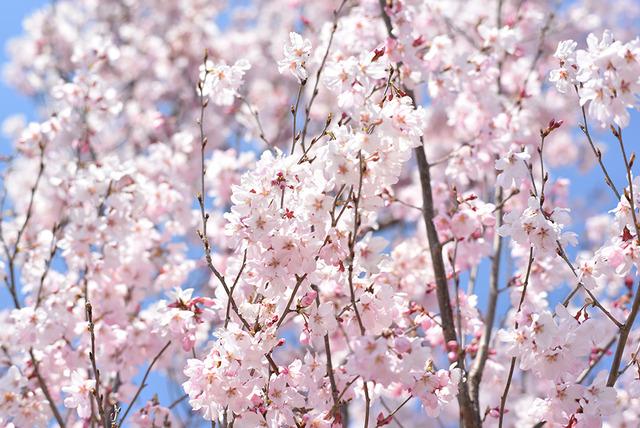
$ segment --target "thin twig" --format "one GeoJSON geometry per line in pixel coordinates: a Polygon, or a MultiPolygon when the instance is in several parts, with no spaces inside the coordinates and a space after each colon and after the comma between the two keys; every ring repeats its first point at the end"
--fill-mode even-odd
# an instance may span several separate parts
{"type": "Polygon", "coordinates": [[[360,224],[359,209],[359,204],[362,192],[363,176],[363,171],[365,167],[361,151],[359,153],[359,180],[357,198],[354,194],[353,201],[353,207],[354,217],[353,230],[350,234],[349,239],[349,254],[348,277],[348,281],[350,294],[351,304],[354,310],[361,334],[361,335],[365,335],[365,328],[363,323],[357,306],[353,281],[353,265],[355,261],[355,245],[360,224]]]}
{"type": "MultiPolygon", "coordinates": [[[[395,416],[398,412],[400,410],[413,398],[413,395],[411,395],[405,399],[400,405],[398,405],[396,409],[391,412],[387,417],[393,419],[400,428],[403,428],[403,425],[397,420],[395,416]]],[[[387,408],[386,403],[385,405],[383,401],[383,404],[388,411],[390,411],[391,410],[387,408]]]]}
{"type": "MultiPolygon", "coordinates": [[[[516,357],[512,357],[507,380],[500,402],[499,415],[499,428],[502,428],[505,407],[515,367],[516,357]]],[[[528,264],[524,283],[523,284],[523,289],[518,307],[517,314],[521,312],[522,305],[525,299],[527,289],[534,258],[533,246],[530,249],[528,264]]],[[[515,329],[517,330],[519,325],[517,320],[515,323],[515,329]]]]}
{"type": "Polygon", "coordinates": [[[636,294],[633,301],[631,310],[625,323],[620,329],[620,333],[618,342],[607,380],[607,386],[612,387],[614,386],[619,376],[619,370],[622,359],[628,338],[635,320],[640,309],[640,283],[636,290],[636,294]]]}
{"type": "Polygon", "coordinates": [[[368,428],[369,426],[370,411],[371,403],[367,382],[368,381],[364,381],[363,386],[365,398],[365,416],[363,428],[368,428]]]}
{"type": "Polygon", "coordinates": [[[39,370],[39,364],[35,357],[33,353],[33,349],[30,347],[29,352],[30,357],[38,383],[46,398],[55,419],[59,426],[63,428],[66,426],[64,421],[59,411],[41,374],[39,370]]]}
{"type": "Polygon", "coordinates": [[[168,409],[172,409],[190,396],[187,394],[185,394],[183,395],[172,402],[168,407],[168,409]]]}
{"type": "MultiPolygon", "coordinates": [[[[296,143],[300,136],[298,135],[296,126],[297,122],[298,109],[301,97],[302,91],[306,84],[306,79],[301,81],[299,87],[298,92],[296,98],[295,106],[291,106],[291,113],[293,117],[292,124],[292,142],[290,154],[293,155],[295,149],[296,143]]],[[[303,149],[304,152],[304,146],[303,149]]]]}
{"type": "MultiPolygon", "coordinates": [[[[339,403],[337,386],[335,378],[332,360],[332,356],[330,344],[329,335],[325,333],[324,337],[324,341],[326,364],[326,369],[327,375],[330,381],[332,397],[333,401],[333,408],[338,409],[339,407],[339,403]]],[[[320,305],[319,288],[313,284],[312,288],[316,293],[316,297],[315,299],[317,309],[320,305]]]]}
{"type": "MultiPolygon", "coordinates": [[[[590,134],[588,124],[585,108],[583,104],[581,107],[581,111],[583,119],[583,124],[580,125],[580,129],[582,130],[585,135],[590,146],[598,162],[603,173],[605,178],[605,182],[611,189],[615,196],[617,201],[621,199],[620,193],[611,179],[602,159],[602,152],[595,145],[590,134]]],[[[579,90],[577,85],[575,85],[575,90],[579,98],[579,90]]]]}
{"type": "MultiPolygon", "coordinates": [[[[624,325],[619,321],[601,304],[597,298],[588,288],[584,286],[583,282],[579,281],[576,287],[563,302],[563,306],[567,307],[571,299],[577,290],[581,287],[588,294],[593,306],[597,307],[608,318],[619,328],[620,328],[624,325]]],[[[557,253],[565,262],[569,267],[572,272],[577,279],[578,273],[566,254],[566,253],[562,245],[559,241],[556,241],[557,247],[557,253]]]]}
{"type": "Polygon", "coordinates": [[[100,371],[97,367],[95,355],[95,335],[91,304],[88,300],[88,296],[85,296],[85,310],[86,320],[88,324],[88,330],[90,334],[91,349],[89,353],[89,358],[91,363],[95,385],[92,391],[92,394],[95,400],[100,418],[100,421],[105,428],[110,428],[110,424],[106,414],[106,411],[104,403],[104,397],[100,391],[100,371]]]}
{"type": "Polygon", "coordinates": [[[45,262],[45,268],[43,272],[40,277],[39,285],[38,290],[36,295],[36,299],[35,308],[37,309],[41,303],[42,299],[42,294],[44,287],[44,283],[47,276],[50,270],[53,259],[57,251],[56,236],[55,236],[60,227],[60,223],[55,223],[52,229],[52,238],[49,252],[49,256],[45,262]]]}
{"type": "Polygon", "coordinates": [[[600,351],[595,359],[591,361],[589,365],[579,376],[576,381],[577,384],[581,384],[587,377],[593,369],[602,359],[608,352],[615,342],[616,341],[617,333],[616,333],[600,351]]]}
{"type": "Polygon", "coordinates": [[[489,344],[491,340],[492,333],[497,308],[499,279],[503,240],[502,236],[497,231],[503,221],[503,204],[502,197],[503,191],[501,186],[496,187],[495,201],[499,207],[496,216],[496,222],[493,243],[493,251],[491,271],[489,282],[489,300],[485,317],[483,333],[480,340],[478,353],[470,370],[469,378],[470,380],[470,394],[476,403],[479,399],[479,388],[487,359],[489,355],[489,344]]]}
{"type": "MultiPolygon", "coordinates": [[[[2,242],[6,257],[9,273],[9,279],[4,278],[16,308],[20,309],[21,307],[17,289],[17,285],[15,267],[15,259],[20,250],[20,246],[21,240],[26,229],[33,214],[33,208],[36,192],[39,186],[45,167],[44,161],[45,147],[43,143],[40,146],[40,150],[38,171],[34,185],[31,187],[28,205],[26,210],[25,217],[22,224],[18,229],[12,252],[4,237],[2,227],[2,222],[0,219],[0,241],[2,242]]],[[[0,210],[4,210],[4,204],[6,195],[6,191],[2,198],[2,202],[0,205],[0,210]]]]}
{"type": "Polygon", "coordinates": [[[628,194],[625,188],[624,194],[630,205],[631,214],[636,235],[636,241],[640,243],[640,225],[637,219],[634,195],[632,167],[626,152],[623,140],[621,127],[615,128],[611,127],[612,132],[618,141],[625,165],[629,189],[628,194]]]}
{"type": "Polygon", "coordinates": [[[304,152],[308,125],[311,119],[310,115],[313,104],[318,93],[318,87],[321,75],[326,63],[337,27],[339,16],[347,2],[347,0],[343,0],[337,10],[333,10],[333,20],[332,27],[328,43],[320,65],[316,73],[314,85],[310,99],[305,108],[305,121],[301,136],[301,145],[304,152]]]}
{"type": "Polygon", "coordinates": [[[135,394],[133,398],[127,407],[120,421],[116,426],[121,427],[134,404],[142,390],[146,385],[145,383],[150,372],[157,361],[171,344],[171,341],[168,341],[165,345],[153,359],[151,363],[147,368],[144,375],[139,387],[135,394]]]}
{"type": "MultiPolygon", "coordinates": [[[[205,77],[198,83],[200,98],[200,115],[197,121],[199,127],[201,147],[201,167],[200,180],[201,190],[197,195],[197,199],[199,204],[202,223],[202,231],[198,230],[198,234],[203,244],[206,263],[210,271],[215,275],[228,297],[232,309],[243,325],[247,330],[251,332],[251,327],[247,320],[242,316],[223,275],[217,269],[213,263],[210,244],[207,233],[207,224],[209,216],[205,209],[205,176],[206,172],[205,163],[205,150],[208,141],[204,131],[204,113],[209,101],[203,94],[203,87],[208,73],[205,67],[205,77]]],[[[270,354],[266,354],[265,356],[271,368],[275,373],[279,373],[278,366],[272,358],[270,354]]],[[[205,50],[204,61],[206,65],[208,55],[205,50]]]]}
{"type": "Polygon", "coordinates": [[[259,132],[259,138],[266,144],[270,147],[270,143],[266,136],[260,120],[258,111],[254,108],[244,96],[240,96],[239,98],[247,107],[250,113],[254,118],[256,122],[259,132]]]}
{"type": "Polygon", "coordinates": [[[634,351],[631,355],[631,359],[619,373],[620,376],[630,368],[633,364],[638,362],[638,356],[640,352],[640,341],[637,346],[635,352],[634,351]]]}
{"type": "Polygon", "coordinates": [[[282,325],[285,319],[287,314],[292,310],[290,309],[296,296],[298,290],[303,281],[306,279],[307,274],[300,277],[296,276],[296,283],[285,308],[281,316],[280,316],[276,325],[276,331],[282,325]]]}
{"type": "Polygon", "coordinates": [[[228,324],[230,320],[230,315],[231,301],[233,298],[233,293],[238,282],[246,265],[247,253],[246,248],[244,251],[243,258],[241,266],[231,287],[229,291],[228,302],[227,302],[225,318],[224,324],[224,328],[227,328],[228,324]]]}

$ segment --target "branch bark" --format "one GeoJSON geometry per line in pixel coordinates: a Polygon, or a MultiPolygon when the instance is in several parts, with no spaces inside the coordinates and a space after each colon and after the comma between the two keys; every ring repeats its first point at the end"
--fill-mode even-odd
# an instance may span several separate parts
{"type": "MultiPolygon", "coordinates": [[[[425,224],[436,285],[436,292],[440,313],[445,341],[457,341],[456,333],[447,280],[441,245],[434,222],[435,215],[431,183],[430,167],[424,149],[424,143],[421,137],[423,145],[415,149],[415,153],[419,170],[423,202],[423,217],[425,224]]],[[[467,382],[463,380],[459,386],[458,401],[462,418],[464,428],[481,427],[481,422],[478,402],[471,399],[467,382]]],[[[463,354],[458,355],[458,366],[464,373],[465,369],[465,362],[463,354]]]]}
{"type": "MultiPolygon", "coordinates": [[[[424,139],[420,137],[421,145],[414,149],[418,167],[422,192],[423,207],[422,211],[427,233],[430,253],[436,284],[436,294],[441,318],[444,337],[446,342],[454,341],[458,342],[448,286],[446,271],[442,254],[442,245],[439,239],[434,222],[435,215],[431,182],[431,167],[427,159],[424,147],[424,139]]],[[[462,419],[462,425],[466,428],[481,427],[481,421],[478,402],[473,400],[469,393],[469,386],[464,377],[459,385],[458,402],[462,419]]],[[[386,0],[379,0],[381,15],[390,38],[396,38],[392,31],[392,23],[386,11],[386,0]]],[[[460,352],[457,359],[457,365],[466,376],[464,353],[460,352]]],[[[415,109],[415,96],[412,90],[405,87],[402,89],[412,100],[415,109]]]]}
{"type": "Polygon", "coordinates": [[[484,330],[480,340],[478,354],[474,360],[469,376],[470,382],[470,396],[479,408],[479,388],[485,366],[489,353],[489,344],[491,340],[492,332],[494,323],[499,292],[498,290],[500,267],[503,239],[497,232],[498,228],[502,225],[503,217],[503,192],[501,187],[496,188],[495,202],[499,207],[496,214],[496,221],[493,244],[493,256],[491,274],[489,280],[489,300],[484,322],[484,330]]]}

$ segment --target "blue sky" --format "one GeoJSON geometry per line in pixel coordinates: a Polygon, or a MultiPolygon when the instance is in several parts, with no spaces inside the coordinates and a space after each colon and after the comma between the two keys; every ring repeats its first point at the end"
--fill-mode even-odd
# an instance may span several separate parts
{"type": "MultiPolygon", "coordinates": [[[[23,19],[48,2],[44,0],[12,0],[4,2],[0,8],[0,67],[4,66],[8,59],[5,45],[9,39],[23,33],[22,23],[23,19]]],[[[37,115],[34,101],[22,95],[12,88],[7,85],[3,78],[0,78],[0,124],[8,117],[17,114],[22,114],[28,119],[34,120],[37,115]]],[[[12,150],[11,143],[0,131],[0,154],[4,155],[9,154],[12,150]]],[[[0,289],[0,308],[11,306],[8,293],[4,285],[0,289]]],[[[0,168],[4,167],[0,163],[0,168]]]]}
{"type": "MultiPolygon", "coordinates": [[[[5,47],[7,41],[11,38],[23,33],[22,22],[24,18],[48,2],[44,0],[8,0],[2,2],[2,6],[0,6],[0,64],[5,64],[8,59],[5,47]]],[[[0,79],[0,123],[9,116],[18,113],[24,114],[28,118],[35,118],[35,104],[29,99],[22,96],[6,84],[3,79],[0,79]]],[[[5,154],[10,151],[10,144],[3,135],[0,140],[0,153],[5,154]]]]}

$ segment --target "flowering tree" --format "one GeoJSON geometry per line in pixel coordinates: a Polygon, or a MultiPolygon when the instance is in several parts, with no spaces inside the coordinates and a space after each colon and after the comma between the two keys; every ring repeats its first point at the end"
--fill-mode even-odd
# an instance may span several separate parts
{"type": "Polygon", "coordinates": [[[640,179],[634,176],[634,143],[624,136],[640,91],[640,38],[633,39],[640,10],[635,1],[471,0],[264,0],[251,3],[216,0],[58,0],[25,20],[25,34],[11,42],[5,75],[14,86],[39,102],[41,122],[8,119],[3,128],[15,145],[3,168],[0,275],[6,286],[0,318],[0,422],[1,426],[122,427],[182,427],[207,422],[220,427],[461,426],[561,427],[634,426],[640,425],[640,330],[635,323],[640,306],[637,268],[640,262],[640,179]],[[575,164],[599,169],[610,195],[608,213],[582,219],[560,169],[575,164]],[[159,395],[153,378],[168,380],[173,396],[159,395]],[[575,234],[577,220],[589,228],[584,238],[575,234]],[[596,129],[609,136],[609,147],[597,141],[596,129]]]}

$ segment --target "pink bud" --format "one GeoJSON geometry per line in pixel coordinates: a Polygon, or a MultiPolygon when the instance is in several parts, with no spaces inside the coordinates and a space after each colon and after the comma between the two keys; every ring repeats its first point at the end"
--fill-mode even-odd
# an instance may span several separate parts
{"type": "Polygon", "coordinates": [[[300,302],[300,306],[304,308],[309,306],[314,302],[317,295],[317,292],[313,291],[309,291],[301,298],[300,302]]]}
{"type": "Polygon", "coordinates": [[[402,336],[403,337],[399,337],[395,338],[394,342],[394,346],[397,351],[401,353],[406,353],[410,351],[411,349],[411,343],[406,337],[402,336]]]}
{"type": "Polygon", "coordinates": [[[182,347],[185,352],[189,351],[193,348],[195,343],[195,339],[193,335],[187,334],[189,335],[185,335],[182,339],[182,347]]]}
{"type": "Polygon", "coordinates": [[[254,393],[254,394],[251,395],[250,400],[253,406],[257,407],[263,404],[263,400],[259,395],[254,393]]]}
{"type": "Polygon", "coordinates": [[[308,333],[309,332],[302,331],[299,336],[299,343],[304,346],[309,346],[310,344],[310,337],[308,333]]]}

